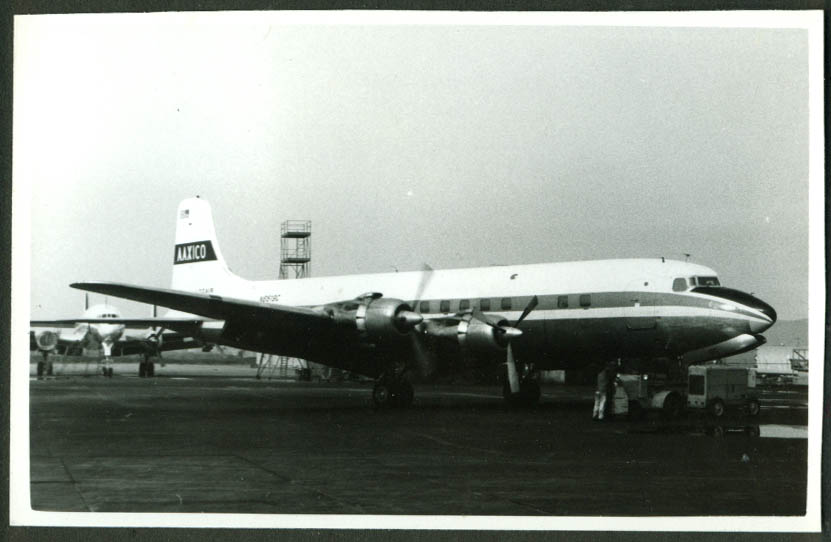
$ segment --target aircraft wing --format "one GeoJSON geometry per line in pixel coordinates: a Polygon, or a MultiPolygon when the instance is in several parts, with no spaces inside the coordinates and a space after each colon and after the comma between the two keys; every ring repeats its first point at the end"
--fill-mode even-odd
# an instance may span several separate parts
{"type": "MultiPolygon", "coordinates": [[[[202,347],[203,343],[195,338],[176,333],[166,333],[162,342],[156,348],[162,352],[202,347]]],[[[122,355],[141,354],[147,352],[148,346],[148,340],[138,337],[127,337],[119,340],[113,350],[114,354],[122,355]]]]}
{"type": "Polygon", "coordinates": [[[332,326],[332,321],[329,315],[323,312],[306,308],[262,303],[223,296],[166,289],[145,287],[109,282],[85,282],[69,284],[74,288],[171,308],[185,312],[219,320],[249,321],[253,320],[266,321],[274,325],[283,325],[288,328],[294,328],[300,331],[310,331],[332,326]]]}
{"type": "Polygon", "coordinates": [[[204,323],[205,319],[195,318],[170,318],[159,317],[155,318],[82,318],[59,320],[38,320],[30,321],[30,327],[65,328],[73,328],[80,324],[120,324],[129,329],[139,329],[154,328],[158,327],[188,334],[194,333],[204,323]]]}

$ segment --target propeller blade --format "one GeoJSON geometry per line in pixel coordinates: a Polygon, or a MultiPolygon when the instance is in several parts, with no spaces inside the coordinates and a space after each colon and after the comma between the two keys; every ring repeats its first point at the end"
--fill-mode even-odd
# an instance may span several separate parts
{"type": "Polygon", "coordinates": [[[422,268],[422,272],[414,300],[414,305],[413,309],[417,311],[419,310],[418,307],[420,301],[427,286],[432,278],[433,273],[434,269],[425,263],[422,268]]]}
{"type": "Polygon", "coordinates": [[[472,312],[472,317],[491,327],[499,330],[504,332],[504,329],[500,326],[499,326],[498,322],[492,319],[483,313],[476,307],[472,312]]]}
{"type": "Polygon", "coordinates": [[[536,308],[539,302],[536,294],[528,303],[520,317],[514,325],[516,327],[536,308]]]}
{"type": "Polygon", "coordinates": [[[436,363],[434,358],[429,351],[423,341],[423,335],[418,333],[412,333],[410,336],[417,369],[421,377],[426,379],[432,375],[435,370],[436,363]]]}
{"type": "Polygon", "coordinates": [[[519,380],[514,357],[511,344],[512,343],[508,342],[507,349],[507,354],[506,361],[508,381],[511,393],[519,393],[520,389],[519,380]]]}

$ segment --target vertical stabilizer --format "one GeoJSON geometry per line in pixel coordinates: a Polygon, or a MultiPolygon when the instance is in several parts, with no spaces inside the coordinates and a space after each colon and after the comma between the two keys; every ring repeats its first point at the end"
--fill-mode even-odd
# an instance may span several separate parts
{"type": "Polygon", "coordinates": [[[242,280],[229,270],[222,255],[216,235],[210,205],[206,200],[197,197],[183,200],[178,206],[176,218],[176,229],[171,289],[206,292],[221,292],[235,289],[242,280]]]}

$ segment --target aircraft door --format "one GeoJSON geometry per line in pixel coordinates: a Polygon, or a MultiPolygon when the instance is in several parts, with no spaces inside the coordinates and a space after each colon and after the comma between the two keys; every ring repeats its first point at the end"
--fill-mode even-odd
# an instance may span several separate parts
{"type": "Polygon", "coordinates": [[[624,344],[624,349],[629,356],[640,357],[650,357],[658,354],[661,349],[661,331],[657,315],[658,293],[648,278],[632,282],[625,292],[627,297],[624,306],[625,337],[624,344]]]}
{"type": "Polygon", "coordinates": [[[653,330],[657,327],[655,294],[651,290],[651,285],[648,279],[633,281],[627,288],[625,293],[627,297],[624,306],[625,321],[627,330],[631,331],[646,330],[653,330]]]}

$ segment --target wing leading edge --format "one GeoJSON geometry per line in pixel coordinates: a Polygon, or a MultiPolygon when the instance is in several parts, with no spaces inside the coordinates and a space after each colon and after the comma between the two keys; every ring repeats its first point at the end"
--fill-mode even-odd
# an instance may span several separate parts
{"type": "MultiPolygon", "coordinates": [[[[284,325],[294,328],[302,328],[309,331],[331,326],[331,318],[327,313],[305,308],[269,304],[210,294],[197,293],[108,282],[83,282],[69,284],[73,288],[171,308],[179,311],[225,321],[267,322],[272,325],[284,325]]],[[[171,326],[162,324],[160,320],[156,325],[176,329],[171,326]]],[[[149,323],[149,319],[140,321],[149,323]]]]}

